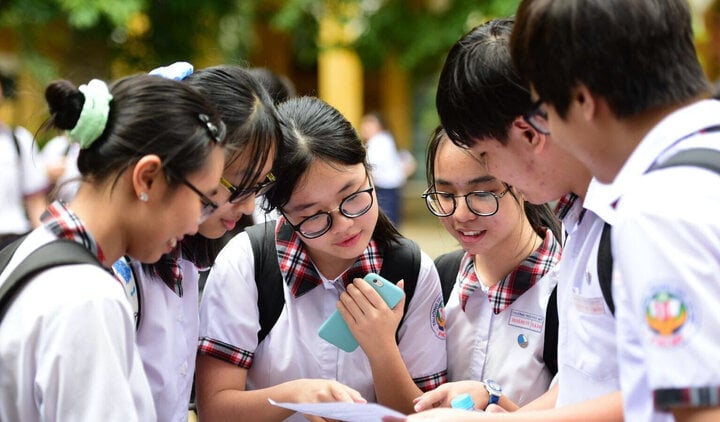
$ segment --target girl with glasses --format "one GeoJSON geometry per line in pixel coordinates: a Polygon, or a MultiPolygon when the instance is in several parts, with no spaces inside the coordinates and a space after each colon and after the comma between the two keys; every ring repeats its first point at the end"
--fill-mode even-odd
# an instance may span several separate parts
{"type": "Polygon", "coordinates": [[[70,138],[81,146],[77,164],[82,177],[79,189],[71,203],[53,202],[42,216],[42,224],[24,239],[0,276],[0,286],[25,257],[47,243],[59,239],[78,243],[97,258],[98,265],[80,264],[53,267],[36,275],[13,300],[0,326],[0,385],[4,385],[0,399],[0,420],[157,420],[151,393],[135,342],[135,324],[125,291],[110,269],[111,264],[125,254],[141,262],[154,262],[175,247],[180,238],[197,232],[203,205],[194,189],[208,198],[217,195],[219,178],[222,174],[224,125],[212,104],[186,84],[145,75],[125,77],[108,87],[103,81],[95,80],[78,88],[64,80],[51,83],[45,93],[50,110],[47,126],[69,131],[70,138]]]}
{"type": "MultiPolygon", "coordinates": [[[[196,192],[206,207],[216,209],[200,224],[197,232],[180,240],[176,247],[155,263],[141,266],[140,262],[131,261],[137,286],[140,313],[138,323],[138,345],[153,395],[159,420],[183,420],[188,417],[197,348],[199,314],[198,310],[200,270],[209,268],[222,245],[221,237],[234,226],[243,215],[251,215],[255,207],[255,197],[272,186],[273,175],[270,171],[280,133],[276,111],[272,101],[256,80],[245,70],[237,66],[224,65],[206,68],[194,73],[189,63],[180,62],[150,73],[170,78],[183,77],[184,83],[196,89],[216,106],[226,126],[225,148],[226,152],[223,172],[216,182],[217,194],[208,198],[200,191],[196,192]]],[[[122,268],[122,261],[115,266],[122,268]]]]}
{"type": "Polygon", "coordinates": [[[418,252],[417,283],[407,311],[403,316],[404,299],[392,310],[362,278],[369,272],[380,272],[389,251],[408,245],[378,206],[363,144],[349,122],[336,110],[316,97],[292,98],[278,106],[283,132],[283,159],[276,162],[274,170],[278,182],[268,191],[267,200],[282,213],[263,242],[272,244],[277,252],[267,258],[268,264],[279,267],[278,287],[284,296],[285,304],[275,324],[262,341],[258,341],[261,320],[253,249],[246,233],[237,236],[221,251],[209,276],[201,307],[201,341],[197,370],[198,409],[201,419],[274,420],[304,420],[303,416],[268,403],[268,398],[281,402],[367,401],[380,403],[405,412],[412,412],[412,398],[445,382],[446,361],[441,289],[437,273],[428,255],[418,252]],[[346,352],[318,337],[318,329],[337,308],[340,312],[360,346],[352,352],[346,352]]]}
{"type": "Polygon", "coordinates": [[[452,285],[452,292],[446,305],[448,365],[448,383],[422,396],[415,407],[417,411],[439,406],[449,407],[453,398],[462,393],[471,393],[476,407],[483,410],[489,403],[496,403],[508,409],[513,409],[534,399],[546,391],[556,370],[556,364],[545,348],[548,344],[544,337],[546,331],[557,330],[548,317],[548,302],[557,282],[554,269],[561,256],[559,224],[547,205],[539,206],[525,202],[520,192],[489,174],[482,157],[476,157],[473,152],[453,144],[442,129],[438,128],[431,139],[427,156],[427,178],[429,187],[423,196],[431,213],[439,217],[442,224],[460,243],[463,250],[438,257],[436,263],[444,284],[452,285]]]}

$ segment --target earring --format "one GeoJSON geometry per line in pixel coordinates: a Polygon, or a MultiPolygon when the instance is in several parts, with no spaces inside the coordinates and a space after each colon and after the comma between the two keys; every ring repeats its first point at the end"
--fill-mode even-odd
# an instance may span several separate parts
{"type": "Polygon", "coordinates": [[[143,202],[147,202],[149,198],[147,193],[146,192],[142,192],[138,195],[138,199],[143,202]]]}

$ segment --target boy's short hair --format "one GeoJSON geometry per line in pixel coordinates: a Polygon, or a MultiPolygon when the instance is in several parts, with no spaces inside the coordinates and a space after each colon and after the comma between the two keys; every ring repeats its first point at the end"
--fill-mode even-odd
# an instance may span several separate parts
{"type": "Polygon", "coordinates": [[[507,133],[513,121],[527,111],[531,105],[530,95],[523,80],[513,66],[510,54],[510,37],[513,27],[514,19],[496,19],[477,26],[455,43],[449,52],[440,75],[436,97],[436,107],[443,127],[452,141],[460,146],[467,147],[482,139],[493,138],[504,144],[507,139],[507,133]]]}
{"type": "Polygon", "coordinates": [[[523,0],[516,15],[516,28],[512,35],[511,48],[513,61],[517,69],[532,85],[541,98],[554,106],[560,117],[564,118],[570,103],[571,90],[579,83],[584,84],[590,91],[603,97],[617,118],[629,117],[649,109],[681,103],[711,91],[697,57],[694,43],[689,6],[685,0],[523,0]]]}

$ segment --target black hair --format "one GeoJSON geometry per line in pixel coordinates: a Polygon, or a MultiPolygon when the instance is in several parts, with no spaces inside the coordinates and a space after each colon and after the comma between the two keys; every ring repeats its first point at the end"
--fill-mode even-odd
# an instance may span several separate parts
{"type": "Polygon", "coordinates": [[[593,93],[604,97],[616,118],[627,118],[651,109],[677,105],[703,95],[710,95],[711,89],[700,64],[695,50],[690,10],[686,0],[565,0],[561,1],[541,0],[526,0],[521,3],[516,16],[516,28],[511,37],[511,51],[514,64],[543,100],[554,106],[561,118],[565,117],[570,103],[572,90],[579,84],[583,84],[593,93]]]}
{"type": "Polygon", "coordinates": [[[283,75],[278,74],[269,69],[262,67],[254,67],[247,70],[262,86],[268,93],[276,105],[296,95],[296,91],[294,86],[290,79],[283,75]]]}
{"type": "Polygon", "coordinates": [[[493,138],[505,145],[508,131],[513,121],[524,114],[531,106],[530,93],[512,63],[509,44],[514,20],[509,18],[489,21],[474,28],[458,40],[449,51],[440,75],[436,96],[436,106],[441,122],[451,140],[459,146],[468,147],[483,139],[493,138]]]}
{"type": "MultiPolygon", "coordinates": [[[[263,176],[262,172],[273,149],[277,150],[278,142],[282,135],[279,128],[277,112],[270,97],[257,80],[246,70],[238,66],[228,65],[220,65],[199,70],[186,78],[185,82],[202,94],[215,105],[227,128],[225,141],[226,151],[225,168],[229,166],[239,159],[246,159],[249,165],[238,186],[241,189],[251,188],[259,178],[263,176]]],[[[218,239],[209,239],[198,232],[194,235],[185,237],[181,243],[183,255],[199,267],[209,267],[214,261],[217,255],[226,242],[222,237],[218,239]]],[[[172,256],[163,256],[160,261],[151,266],[164,281],[172,277],[172,256]]]]}
{"type": "MultiPolygon", "coordinates": [[[[108,119],[103,132],[89,147],[80,150],[77,165],[83,179],[98,183],[114,178],[113,187],[123,171],[130,167],[145,155],[156,154],[161,160],[166,178],[170,187],[177,187],[185,176],[204,167],[212,149],[207,147],[222,139],[213,137],[206,123],[201,120],[200,115],[207,116],[209,123],[216,128],[224,127],[216,110],[205,98],[192,88],[176,81],[141,74],[122,78],[108,87],[113,97],[110,103],[108,119]]],[[[69,81],[59,80],[51,83],[46,90],[45,95],[51,115],[42,128],[54,127],[63,130],[72,130],[77,123],[86,97],[69,81]]]]}
{"type": "MultiPolygon", "coordinates": [[[[562,227],[557,217],[548,204],[533,204],[527,201],[523,201],[524,214],[534,231],[539,235],[544,237],[546,229],[550,229],[555,237],[559,242],[562,238],[562,227]]],[[[428,187],[435,187],[435,163],[438,149],[448,135],[442,126],[438,126],[433,133],[428,144],[426,159],[426,176],[428,187]]],[[[520,201],[512,189],[510,189],[510,193],[519,204],[520,201]]],[[[465,153],[472,154],[468,149],[465,153]]]]}
{"type": "MultiPolygon", "coordinates": [[[[352,126],[339,111],[316,97],[300,97],[290,99],[278,106],[283,134],[283,158],[275,162],[274,172],[278,181],[267,194],[267,200],[271,206],[280,209],[288,203],[295,188],[311,165],[319,160],[338,166],[349,166],[361,164],[368,169],[365,146],[352,126]]],[[[392,242],[398,241],[401,235],[380,208],[378,219],[372,238],[382,247],[386,247],[392,242]]]]}

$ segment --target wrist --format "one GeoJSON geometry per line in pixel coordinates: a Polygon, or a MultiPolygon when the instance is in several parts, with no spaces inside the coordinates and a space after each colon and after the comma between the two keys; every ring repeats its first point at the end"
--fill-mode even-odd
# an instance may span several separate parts
{"type": "Polygon", "coordinates": [[[488,394],[488,405],[493,404],[498,404],[502,395],[502,389],[500,385],[496,382],[491,379],[485,379],[483,383],[488,394]]]}

